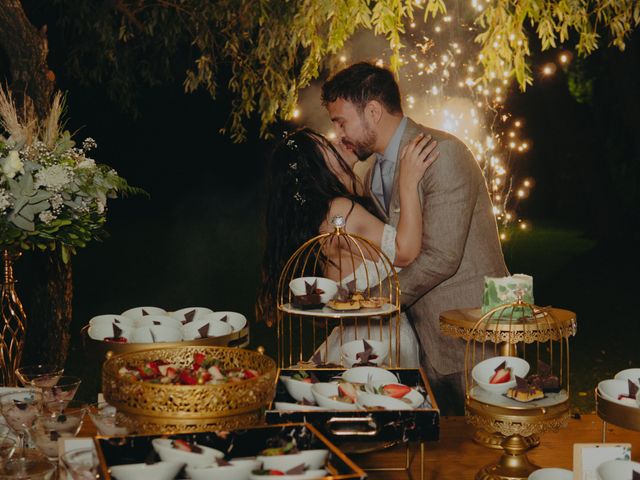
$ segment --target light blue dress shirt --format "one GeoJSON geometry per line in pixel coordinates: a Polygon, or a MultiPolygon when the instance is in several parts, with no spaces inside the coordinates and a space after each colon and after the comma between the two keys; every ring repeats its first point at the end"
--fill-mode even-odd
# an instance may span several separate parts
{"type": "Polygon", "coordinates": [[[388,214],[389,203],[391,196],[396,166],[398,159],[400,143],[405,131],[407,122],[407,117],[403,117],[388,145],[383,155],[376,154],[376,162],[372,177],[371,191],[383,206],[388,214]]]}

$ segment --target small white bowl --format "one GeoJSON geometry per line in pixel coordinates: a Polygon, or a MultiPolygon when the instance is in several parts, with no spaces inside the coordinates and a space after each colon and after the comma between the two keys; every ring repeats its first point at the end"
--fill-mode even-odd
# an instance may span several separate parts
{"type": "Polygon", "coordinates": [[[186,472],[192,480],[210,480],[214,479],[235,480],[247,480],[252,471],[260,468],[261,464],[258,460],[252,459],[240,459],[236,460],[229,460],[231,465],[225,466],[214,465],[206,467],[202,467],[186,466],[186,472]]]}
{"type": "Polygon", "coordinates": [[[619,372],[614,376],[614,379],[623,380],[629,380],[633,381],[636,385],[640,385],[640,368],[629,368],[631,369],[626,369],[619,372]]]}
{"type": "Polygon", "coordinates": [[[284,472],[304,463],[306,470],[312,470],[319,469],[325,466],[328,455],[328,450],[324,449],[314,449],[312,450],[304,450],[294,454],[289,454],[265,456],[257,456],[255,459],[262,463],[262,468],[279,470],[284,472]]]}
{"type": "Polygon", "coordinates": [[[640,463],[627,460],[610,460],[599,465],[596,470],[601,480],[627,480],[632,478],[632,472],[635,471],[640,473],[640,463]]]}
{"type": "Polygon", "coordinates": [[[201,445],[197,445],[204,451],[200,453],[189,452],[171,447],[172,440],[165,438],[156,438],[152,440],[152,446],[161,459],[168,462],[181,462],[191,467],[204,467],[214,465],[216,458],[224,458],[224,453],[218,450],[201,445]]]}
{"type": "Polygon", "coordinates": [[[290,281],[289,288],[294,296],[306,295],[306,289],[305,282],[311,284],[316,282],[316,288],[322,289],[323,293],[320,296],[321,303],[325,303],[334,298],[338,290],[338,285],[335,281],[322,277],[299,277],[290,281]]]}
{"type": "Polygon", "coordinates": [[[134,321],[130,318],[125,316],[113,314],[105,314],[96,316],[90,319],[89,324],[91,326],[105,324],[110,325],[115,324],[122,328],[130,328],[134,327],[134,321]]]}
{"type": "Polygon", "coordinates": [[[148,315],[166,315],[167,313],[164,309],[156,307],[148,306],[143,307],[137,307],[126,310],[120,315],[134,319],[148,315]]]}
{"type": "Polygon", "coordinates": [[[109,468],[111,475],[119,480],[173,480],[183,467],[185,463],[161,461],[150,465],[142,463],[112,466],[109,468]]]}
{"type": "Polygon", "coordinates": [[[247,320],[245,316],[239,313],[230,311],[217,311],[213,313],[206,315],[201,318],[204,320],[219,320],[232,326],[232,331],[235,332],[242,330],[247,324],[247,320]],[[226,321],[221,320],[226,317],[226,321]]]}
{"type": "Polygon", "coordinates": [[[274,404],[275,410],[282,411],[323,411],[328,409],[321,407],[314,405],[304,405],[296,403],[284,402],[275,402],[274,404]]]}
{"type": "MultiPolygon", "coordinates": [[[[365,351],[364,340],[361,339],[348,342],[342,345],[341,349],[342,357],[342,363],[346,368],[350,368],[361,361],[355,356],[359,353],[365,351]]],[[[366,341],[372,348],[372,353],[378,356],[377,358],[368,360],[378,366],[383,364],[387,359],[389,351],[389,346],[388,342],[383,342],[367,339],[366,341]]]]}
{"type": "Polygon", "coordinates": [[[183,335],[185,340],[191,340],[203,338],[198,330],[208,325],[209,325],[207,337],[217,337],[230,334],[233,330],[230,324],[216,320],[199,319],[183,325],[182,328],[183,335]]]}
{"type": "Polygon", "coordinates": [[[573,480],[573,473],[572,471],[560,468],[543,468],[536,471],[529,475],[528,480],[573,480]]]}
{"type": "Polygon", "coordinates": [[[183,337],[182,332],[175,328],[154,325],[152,326],[136,328],[133,332],[131,343],[149,343],[172,342],[177,342],[182,341],[183,337]]]}
{"type": "Polygon", "coordinates": [[[315,401],[320,406],[332,410],[358,410],[359,406],[355,403],[352,404],[339,401],[329,398],[330,397],[339,395],[338,388],[338,384],[334,383],[317,383],[312,385],[312,391],[315,401]]]}
{"type": "Polygon", "coordinates": [[[610,379],[599,382],[597,389],[603,397],[608,400],[619,404],[634,407],[638,407],[637,400],[629,399],[618,399],[619,395],[629,395],[628,380],[610,379]]]}
{"type": "Polygon", "coordinates": [[[518,357],[508,356],[499,356],[480,361],[472,370],[472,378],[482,389],[488,392],[499,395],[506,393],[509,388],[515,387],[517,383],[515,377],[525,378],[529,371],[530,367],[529,363],[525,360],[518,357]],[[489,381],[495,372],[496,368],[506,360],[506,368],[511,368],[511,380],[507,382],[498,384],[490,384],[489,381]]]}
{"type": "Polygon", "coordinates": [[[296,380],[288,376],[282,376],[280,378],[285,387],[287,391],[296,401],[300,402],[304,400],[310,402],[314,402],[315,400],[314,396],[311,390],[313,383],[304,382],[302,381],[296,380]]]}
{"type": "Polygon", "coordinates": [[[366,366],[356,367],[348,369],[342,374],[341,379],[350,383],[365,384],[370,383],[374,386],[378,386],[393,383],[399,383],[398,378],[391,372],[382,368],[366,366]]]}
{"type": "Polygon", "coordinates": [[[363,408],[382,407],[387,410],[412,410],[415,408],[410,404],[409,404],[400,399],[394,398],[386,395],[376,394],[365,392],[359,392],[356,403],[363,408]]]}
{"type": "Polygon", "coordinates": [[[194,311],[192,321],[199,320],[205,316],[214,313],[214,311],[208,308],[204,307],[187,307],[170,313],[169,315],[174,318],[182,324],[187,321],[187,317],[194,311]]]}
{"type": "MultiPolygon", "coordinates": [[[[87,333],[88,333],[89,337],[95,340],[102,341],[106,338],[109,338],[114,336],[113,324],[102,323],[98,323],[90,326],[87,333]]],[[[132,328],[123,326],[117,326],[122,329],[120,336],[126,338],[128,342],[132,342],[133,330],[132,328]]]]}
{"type": "Polygon", "coordinates": [[[134,322],[136,328],[151,326],[156,325],[168,327],[176,329],[181,329],[182,325],[179,321],[174,318],[170,317],[166,315],[149,315],[137,318],[134,322]]]}
{"type": "Polygon", "coordinates": [[[252,474],[249,476],[249,480],[307,480],[322,479],[327,476],[327,471],[323,469],[319,469],[317,470],[307,470],[304,474],[294,475],[258,475],[252,474]]]}

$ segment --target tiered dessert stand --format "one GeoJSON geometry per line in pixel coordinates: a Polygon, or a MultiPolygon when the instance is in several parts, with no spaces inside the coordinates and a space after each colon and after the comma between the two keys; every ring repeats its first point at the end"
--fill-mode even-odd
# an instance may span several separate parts
{"type": "Polygon", "coordinates": [[[498,463],[485,466],[476,474],[476,480],[508,480],[525,479],[538,468],[527,459],[526,452],[539,441],[537,436],[545,432],[554,431],[566,426],[570,415],[569,406],[569,348],[568,339],[576,333],[576,315],[571,311],[554,308],[544,308],[518,301],[512,304],[500,306],[482,315],[479,308],[447,311],[441,314],[440,320],[442,333],[468,341],[465,359],[466,399],[465,403],[467,421],[481,430],[474,439],[488,446],[501,448],[504,452],[498,463]],[[507,356],[518,356],[528,361],[531,367],[531,373],[535,372],[540,361],[547,363],[559,380],[560,392],[546,394],[544,398],[525,403],[484,391],[473,380],[471,374],[473,367],[481,361],[496,355],[507,356]]]}
{"type": "MultiPolygon", "coordinates": [[[[391,369],[399,377],[420,378],[432,402],[430,408],[419,408],[414,411],[431,416],[429,421],[418,420],[424,425],[424,429],[433,428],[433,434],[437,440],[439,413],[422,369],[403,369],[401,364],[400,317],[400,290],[397,274],[390,259],[375,245],[363,237],[349,234],[344,230],[345,222],[342,217],[336,217],[331,221],[335,228],[331,233],[322,234],[307,241],[288,260],[281,274],[278,287],[277,321],[278,365],[282,369],[341,369],[339,357],[330,362],[330,340],[337,337],[340,348],[347,341],[365,339],[388,342],[389,356],[381,367],[391,369]],[[291,281],[303,277],[332,277],[341,287],[360,293],[365,299],[376,298],[379,303],[378,307],[339,311],[328,307],[306,309],[294,305],[295,299],[289,286],[291,281]],[[347,253],[328,267],[326,252],[337,250],[347,253]],[[359,268],[366,270],[364,275],[356,275],[357,283],[352,273],[359,268]]],[[[403,442],[402,433],[390,442],[388,438],[376,440],[378,433],[383,430],[378,415],[384,416],[384,425],[392,425],[389,417],[394,411],[362,411],[346,412],[330,411],[326,412],[305,412],[305,418],[311,422],[325,425],[330,438],[341,439],[341,450],[353,453],[364,453],[403,442]],[[376,428],[363,429],[367,424],[376,428]]],[[[405,466],[367,470],[406,471],[410,468],[410,448],[408,442],[405,466]]],[[[424,472],[424,441],[420,438],[421,471],[424,472]]],[[[406,412],[398,412],[396,423],[403,424],[406,412]]]]}

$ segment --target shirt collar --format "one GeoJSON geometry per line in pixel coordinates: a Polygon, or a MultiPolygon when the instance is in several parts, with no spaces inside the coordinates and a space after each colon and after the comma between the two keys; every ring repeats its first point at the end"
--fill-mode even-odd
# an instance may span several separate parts
{"type": "Polygon", "coordinates": [[[397,160],[400,144],[406,128],[407,122],[407,117],[403,115],[403,117],[383,154],[384,155],[377,154],[379,162],[384,159],[395,163],[397,160]]]}

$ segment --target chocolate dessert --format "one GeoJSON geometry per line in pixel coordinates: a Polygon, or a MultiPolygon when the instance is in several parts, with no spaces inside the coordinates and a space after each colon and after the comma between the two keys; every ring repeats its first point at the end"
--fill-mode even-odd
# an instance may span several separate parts
{"type": "Polygon", "coordinates": [[[321,300],[321,295],[325,292],[317,287],[317,280],[310,284],[305,281],[305,289],[306,293],[303,295],[294,295],[292,303],[295,308],[299,308],[305,310],[321,308],[325,305],[321,300]]]}
{"type": "Polygon", "coordinates": [[[520,402],[524,403],[539,399],[544,398],[544,392],[540,389],[528,383],[526,379],[516,376],[516,387],[511,388],[507,391],[506,396],[520,402]]]}
{"type": "Polygon", "coordinates": [[[635,400],[639,390],[639,388],[635,383],[630,380],[628,380],[629,395],[621,394],[618,396],[618,400],[628,399],[635,400]]]}
{"type": "Polygon", "coordinates": [[[538,374],[534,374],[527,377],[528,383],[546,393],[556,393],[560,391],[560,382],[558,377],[552,374],[551,367],[543,361],[538,361],[538,374]]]}

